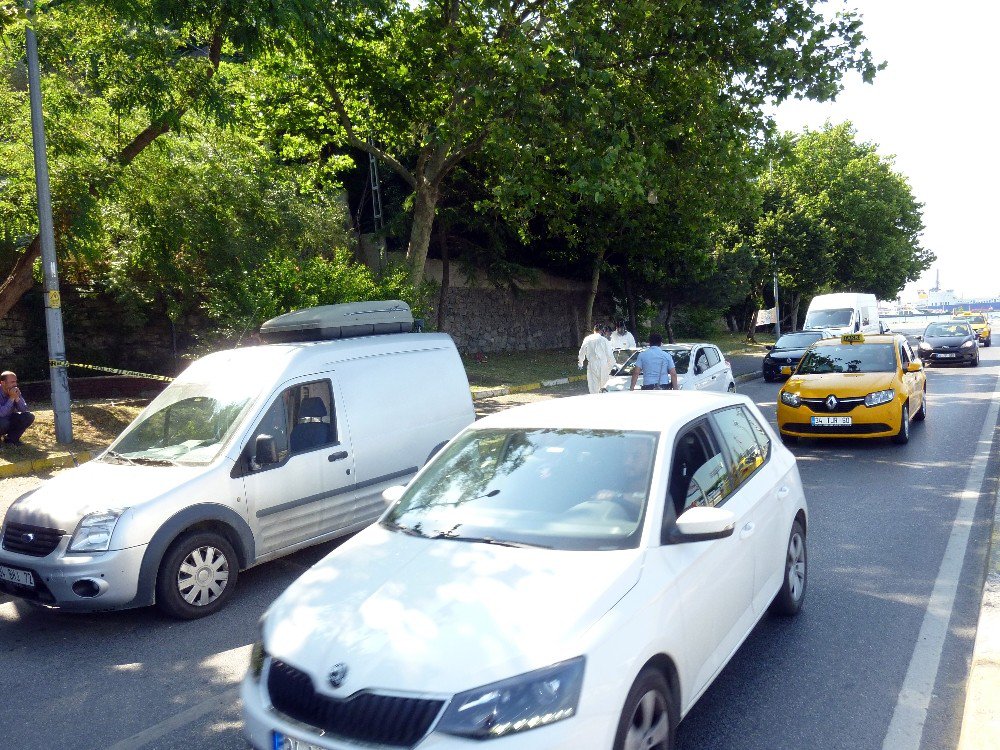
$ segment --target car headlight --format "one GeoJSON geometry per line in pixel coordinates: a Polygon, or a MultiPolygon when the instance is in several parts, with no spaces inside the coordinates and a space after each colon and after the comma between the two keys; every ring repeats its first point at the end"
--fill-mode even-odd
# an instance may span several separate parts
{"type": "Polygon", "coordinates": [[[894,400],[896,394],[893,389],[887,389],[868,394],[865,398],[865,405],[868,407],[872,407],[888,403],[894,400]]]}
{"type": "Polygon", "coordinates": [[[573,716],[577,709],[582,683],[585,659],[581,656],[552,666],[471,690],[454,696],[436,728],[443,733],[481,740],[505,736],[543,726],[573,716]]]}
{"type": "Polygon", "coordinates": [[[933,347],[926,342],[925,341],[921,341],[918,347],[920,350],[924,350],[928,351],[932,350],[933,347]]]}
{"type": "Polygon", "coordinates": [[[787,406],[796,407],[800,406],[801,402],[799,394],[793,392],[781,391],[780,397],[781,402],[787,406]]]}
{"type": "Polygon", "coordinates": [[[119,518],[124,513],[125,509],[111,509],[103,511],[94,512],[87,515],[80,521],[69,545],[68,552],[103,552],[108,550],[113,532],[119,518]]]}
{"type": "Polygon", "coordinates": [[[258,623],[258,636],[252,647],[248,668],[248,675],[255,681],[259,681],[262,673],[265,660],[267,656],[263,641],[263,617],[258,623]]]}
{"type": "Polygon", "coordinates": [[[961,346],[963,348],[969,348],[975,346],[976,346],[976,342],[973,340],[972,340],[964,342],[961,346]]]}

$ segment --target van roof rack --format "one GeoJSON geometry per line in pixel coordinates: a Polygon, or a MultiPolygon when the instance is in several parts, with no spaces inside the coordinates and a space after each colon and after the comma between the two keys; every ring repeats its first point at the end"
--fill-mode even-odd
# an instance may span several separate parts
{"type": "Polygon", "coordinates": [[[317,341],[385,334],[410,332],[414,330],[414,320],[410,308],[406,302],[398,300],[360,302],[312,307],[294,311],[271,319],[263,323],[260,329],[261,338],[266,343],[283,343],[317,341]]]}

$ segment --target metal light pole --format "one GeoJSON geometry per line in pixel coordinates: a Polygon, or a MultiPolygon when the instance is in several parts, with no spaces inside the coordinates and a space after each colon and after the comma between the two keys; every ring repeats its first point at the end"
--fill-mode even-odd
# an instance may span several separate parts
{"type": "Polygon", "coordinates": [[[27,0],[25,5],[29,22],[26,34],[31,121],[42,262],[44,281],[45,312],[50,372],[51,393],[54,412],[57,441],[63,445],[73,441],[63,327],[51,206],[51,200],[43,121],[37,41],[32,25],[34,18],[34,0],[27,0]]]}
{"type": "Polygon", "coordinates": [[[781,336],[778,293],[778,278],[775,253],[772,248],[773,286],[775,320],[774,323],[774,330],[776,338],[781,336]]]}

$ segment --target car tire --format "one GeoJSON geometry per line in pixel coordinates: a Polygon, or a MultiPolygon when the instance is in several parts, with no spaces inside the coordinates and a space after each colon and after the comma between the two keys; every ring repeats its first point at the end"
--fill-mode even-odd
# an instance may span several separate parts
{"type": "Polygon", "coordinates": [[[170,547],[162,559],[156,581],[156,605],[165,614],[180,619],[195,619],[213,614],[224,606],[232,594],[238,575],[238,559],[232,546],[222,535],[212,532],[196,532],[182,534],[170,547]]]}
{"type": "Polygon", "coordinates": [[[785,553],[785,564],[782,585],[770,606],[772,613],[788,617],[797,615],[802,607],[808,582],[808,555],[805,531],[799,520],[795,520],[792,525],[785,553]]]}
{"type": "Polygon", "coordinates": [[[975,367],[979,366],[979,356],[977,355],[975,359],[970,362],[969,365],[971,367],[975,367]]]}
{"type": "Polygon", "coordinates": [[[892,438],[894,442],[901,445],[908,443],[909,439],[910,426],[909,424],[910,418],[908,405],[904,404],[901,411],[901,423],[900,428],[896,435],[892,438]]]}
{"type": "Polygon", "coordinates": [[[927,411],[927,400],[926,387],[923,391],[923,395],[922,399],[921,406],[918,410],[914,415],[914,419],[918,421],[923,421],[926,419],[927,411]]]}
{"type": "Polygon", "coordinates": [[[624,750],[628,748],[640,748],[652,750],[670,750],[674,749],[676,729],[679,719],[679,711],[666,679],[660,671],[648,666],[640,673],[629,692],[619,722],[614,743],[614,750],[624,750]]]}
{"type": "Polygon", "coordinates": [[[986,347],[987,347],[991,346],[992,340],[991,336],[984,341],[986,347]]]}
{"type": "Polygon", "coordinates": [[[764,381],[769,383],[774,382],[778,379],[775,376],[771,375],[766,371],[763,371],[763,377],[764,381]]]}

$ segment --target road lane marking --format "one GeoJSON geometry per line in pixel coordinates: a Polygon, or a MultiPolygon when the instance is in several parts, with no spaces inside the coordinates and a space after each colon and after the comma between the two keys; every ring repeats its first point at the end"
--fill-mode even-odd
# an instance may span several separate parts
{"type": "Polygon", "coordinates": [[[990,406],[980,436],[964,490],[961,494],[946,549],[925,612],[912,657],[882,746],[883,750],[919,750],[928,710],[946,638],[973,522],[986,471],[1000,404],[997,398],[1000,381],[999,375],[994,384],[990,406]]]}
{"type": "Polygon", "coordinates": [[[185,710],[128,738],[110,746],[107,750],[138,750],[157,740],[202,718],[207,715],[227,708],[239,699],[240,688],[237,686],[192,706],[185,710]]]}

